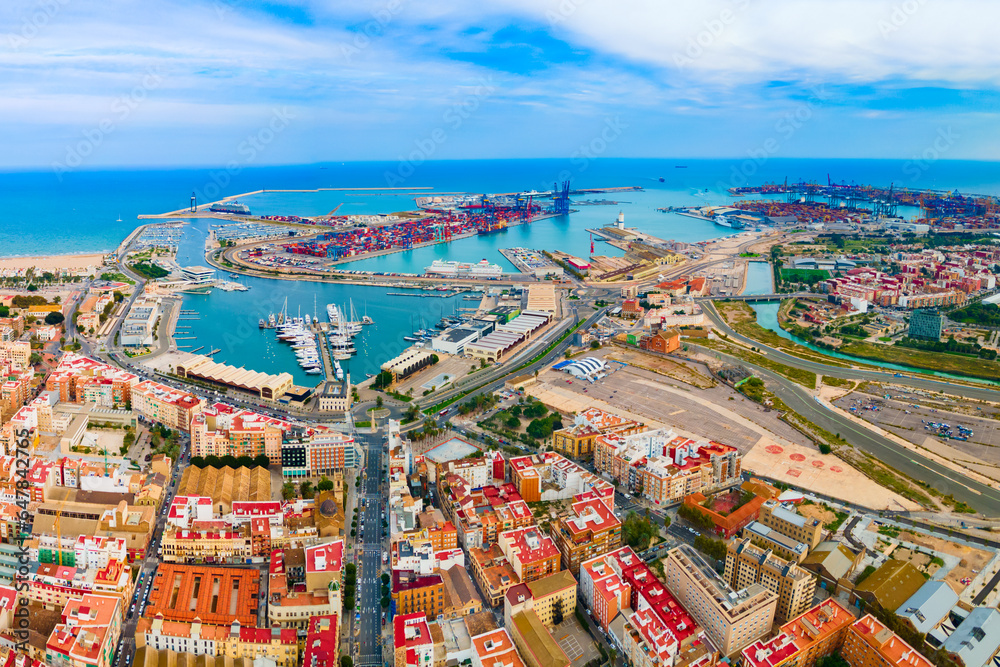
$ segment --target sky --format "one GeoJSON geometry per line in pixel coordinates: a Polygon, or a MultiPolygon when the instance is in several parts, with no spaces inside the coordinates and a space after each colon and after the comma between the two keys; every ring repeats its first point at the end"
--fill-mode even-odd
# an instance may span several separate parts
{"type": "Polygon", "coordinates": [[[117,166],[219,166],[233,163],[266,165],[365,160],[567,157],[816,157],[998,159],[1000,50],[995,47],[995,26],[1000,24],[1000,3],[983,0],[498,0],[477,3],[434,0],[309,0],[261,2],[250,0],[8,0],[0,6],[0,168],[78,169],[117,166]]]}

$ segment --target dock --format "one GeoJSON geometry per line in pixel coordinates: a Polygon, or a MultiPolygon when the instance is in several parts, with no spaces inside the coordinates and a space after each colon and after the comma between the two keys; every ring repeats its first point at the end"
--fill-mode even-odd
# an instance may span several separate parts
{"type": "Polygon", "coordinates": [[[204,349],[205,346],[203,345],[199,347],[193,350],[192,349],[192,353],[196,353],[203,349],[204,349]]]}
{"type": "Polygon", "coordinates": [[[431,293],[427,292],[388,292],[387,295],[392,296],[412,296],[426,298],[445,298],[456,295],[452,292],[435,292],[431,293]]]}

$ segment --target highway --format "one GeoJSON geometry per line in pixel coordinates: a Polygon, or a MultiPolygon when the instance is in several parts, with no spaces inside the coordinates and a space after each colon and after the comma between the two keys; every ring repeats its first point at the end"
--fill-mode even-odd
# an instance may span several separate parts
{"type": "MultiPolygon", "coordinates": [[[[969,385],[908,375],[876,370],[877,366],[871,366],[871,371],[858,361],[859,367],[850,368],[835,366],[803,359],[771,347],[737,332],[730,327],[718,312],[710,300],[705,300],[701,302],[705,314],[717,329],[731,338],[760,349],[769,358],[778,363],[824,375],[845,379],[886,382],[913,387],[928,391],[943,392],[962,397],[994,402],[1000,402],[1000,391],[987,385],[969,385]]],[[[921,372],[915,368],[914,373],[921,372]]]]}
{"type": "MultiPolygon", "coordinates": [[[[925,482],[945,495],[949,494],[987,516],[1000,516],[1000,491],[972,479],[907,449],[891,440],[858,424],[846,416],[837,413],[820,404],[807,389],[771,371],[718,351],[689,342],[689,346],[733,364],[749,368],[766,381],[769,388],[794,412],[832,433],[838,434],[847,442],[913,479],[925,482]]],[[[838,377],[850,377],[850,369],[837,369],[849,373],[838,377]]]]}

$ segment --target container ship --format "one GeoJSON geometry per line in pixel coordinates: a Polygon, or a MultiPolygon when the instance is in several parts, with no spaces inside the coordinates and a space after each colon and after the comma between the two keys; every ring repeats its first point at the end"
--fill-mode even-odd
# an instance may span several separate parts
{"type": "Polygon", "coordinates": [[[479,263],[473,264],[454,261],[434,260],[430,266],[425,267],[425,274],[429,276],[442,277],[459,277],[493,279],[499,279],[502,275],[502,267],[496,264],[491,264],[484,258],[479,263]]]}
{"type": "Polygon", "coordinates": [[[215,203],[208,209],[213,212],[237,214],[250,215],[250,209],[246,204],[233,200],[234,201],[215,203]]]}

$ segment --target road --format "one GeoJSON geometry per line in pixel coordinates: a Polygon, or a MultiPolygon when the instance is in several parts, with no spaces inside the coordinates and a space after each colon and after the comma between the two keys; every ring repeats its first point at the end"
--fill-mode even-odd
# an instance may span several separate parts
{"type": "MultiPolygon", "coordinates": [[[[135,629],[148,597],[149,588],[155,576],[155,572],[159,564],[158,548],[165,528],[165,512],[161,509],[156,516],[156,525],[153,531],[151,540],[141,564],[134,595],[125,612],[126,616],[121,632],[123,648],[118,654],[113,665],[117,667],[131,664],[136,648],[135,629]]],[[[181,448],[180,460],[174,465],[172,475],[161,508],[169,508],[176,492],[183,468],[190,459],[190,441],[188,435],[181,433],[181,448]]],[[[266,597],[266,577],[264,577],[262,593],[262,604],[266,597]]],[[[266,610],[260,621],[261,626],[267,626],[266,610]]]]}
{"type": "MultiPolygon", "coordinates": [[[[858,424],[848,417],[835,412],[820,404],[808,390],[782,376],[738,358],[690,343],[694,347],[705,353],[754,370],[755,374],[766,380],[769,388],[794,412],[832,433],[838,434],[847,442],[913,479],[925,482],[945,495],[951,495],[956,499],[966,503],[987,516],[1000,516],[1000,491],[972,479],[907,449],[893,441],[858,424]]],[[[851,369],[838,369],[849,373],[851,369]]]]}
{"type": "Polygon", "coordinates": [[[736,332],[725,321],[715,308],[711,301],[706,300],[701,302],[705,314],[719,331],[725,332],[729,337],[762,350],[767,357],[778,363],[832,377],[854,380],[867,380],[881,382],[888,382],[936,392],[942,391],[953,395],[993,402],[1000,402],[1000,391],[987,385],[969,385],[902,374],[898,374],[877,370],[874,364],[869,369],[864,367],[846,368],[803,359],[774,348],[736,332]]]}
{"type": "Polygon", "coordinates": [[[385,550],[383,519],[388,490],[384,483],[386,476],[382,474],[384,446],[380,435],[359,434],[354,435],[361,442],[365,452],[364,476],[358,499],[359,515],[358,540],[355,546],[356,561],[358,565],[357,580],[357,600],[352,628],[358,630],[357,636],[351,635],[356,642],[354,654],[357,667],[365,666],[380,667],[383,663],[381,634],[382,628],[381,587],[382,555],[385,550]]]}

